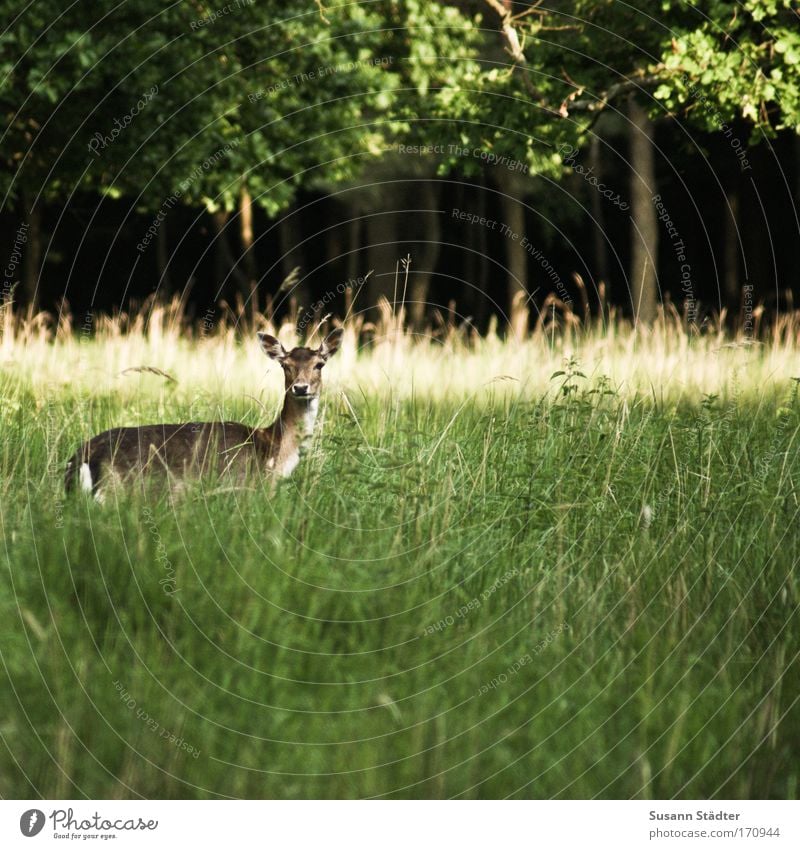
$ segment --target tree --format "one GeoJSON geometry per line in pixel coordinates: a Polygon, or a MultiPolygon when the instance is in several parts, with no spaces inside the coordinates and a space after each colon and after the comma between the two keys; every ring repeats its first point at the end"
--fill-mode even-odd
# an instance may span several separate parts
{"type": "Polygon", "coordinates": [[[462,116],[481,115],[480,126],[461,123],[461,131],[493,151],[527,163],[530,173],[550,174],[564,168],[557,150],[590,147],[598,115],[612,109],[629,121],[632,180],[632,223],[631,305],[634,315],[651,316],[656,299],[654,264],[657,229],[643,189],[658,193],[654,181],[650,121],[676,117],[688,127],[719,133],[728,139],[744,170],[747,166],[747,142],[752,144],[783,129],[800,129],[800,33],[791,0],[745,0],[741,2],[709,2],[664,0],[658,5],[642,0],[627,2],[585,0],[531,4],[526,8],[500,0],[485,0],[486,10],[506,48],[506,66],[482,68],[471,91],[459,93],[457,113],[462,116]],[[737,137],[736,120],[750,127],[748,140],[737,137]]]}
{"type": "Polygon", "coordinates": [[[653,126],[645,108],[632,93],[628,102],[628,115],[630,122],[630,163],[631,229],[631,274],[630,285],[634,322],[652,323],[656,313],[657,282],[656,265],[657,250],[659,239],[657,214],[651,198],[656,194],[655,161],[653,146],[653,126]]]}
{"type": "MultiPolygon", "coordinates": [[[[334,187],[353,180],[421,117],[442,111],[442,84],[457,77],[451,64],[469,53],[469,20],[447,5],[409,0],[358,4],[335,0],[321,4],[303,0],[229,4],[222,9],[203,0],[165,6],[155,0],[72,5],[65,10],[53,0],[31,4],[21,13],[6,0],[0,2],[11,24],[0,39],[0,70],[4,79],[0,97],[8,122],[3,138],[5,203],[23,204],[25,216],[34,223],[42,201],[63,200],[77,190],[133,198],[139,211],[154,218],[137,247],[159,257],[159,277],[166,276],[164,229],[171,210],[180,203],[204,210],[214,235],[219,269],[248,289],[255,284],[253,205],[274,217],[288,207],[299,188],[334,187]],[[233,222],[237,224],[238,259],[228,239],[233,222]]],[[[33,283],[25,294],[34,297],[33,283]]]]}
{"type": "MultiPolygon", "coordinates": [[[[395,273],[400,257],[412,252],[410,313],[413,324],[421,324],[430,282],[440,248],[438,238],[440,224],[436,207],[439,188],[436,178],[437,170],[444,174],[448,146],[458,139],[452,127],[458,120],[457,92],[474,80],[479,68],[475,61],[479,35],[473,16],[446,3],[392,0],[368,5],[380,19],[381,56],[389,57],[381,97],[381,107],[372,111],[369,129],[373,145],[381,149],[381,155],[365,161],[363,170],[354,179],[338,181],[347,191],[336,198],[351,205],[355,214],[365,219],[370,302],[394,297],[395,273]]],[[[337,186],[329,181],[324,188],[334,192],[337,186]]],[[[326,8],[328,19],[336,21],[326,8]]]]}

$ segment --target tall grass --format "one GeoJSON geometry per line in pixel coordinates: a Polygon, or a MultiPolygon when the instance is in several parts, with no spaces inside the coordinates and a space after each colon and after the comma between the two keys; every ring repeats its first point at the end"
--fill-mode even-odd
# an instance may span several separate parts
{"type": "MultiPolygon", "coordinates": [[[[266,480],[232,492],[201,481],[183,497],[122,495],[103,506],[62,494],[62,465],[81,439],[108,426],[197,418],[267,423],[280,403],[281,377],[252,340],[253,327],[223,320],[210,334],[188,328],[177,303],[81,326],[80,320],[5,316],[0,344],[0,465],[2,469],[0,635],[0,795],[23,797],[797,797],[799,769],[798,585],[798,355],[796,326],[788,321],[760,339],[728,338],[717,326],[692,335],[665,318],[651,331],[634,333],[619,322],[599,329],[564,320],[515,343],[443,322],[437,336],[413,339],[387,309],[378,327],[350,326],[342,352],[327,367],[321,434],[295,476],[272,493],[266,480]]],[[[293,327],[272,328],[291,344],[293,327]]]]}

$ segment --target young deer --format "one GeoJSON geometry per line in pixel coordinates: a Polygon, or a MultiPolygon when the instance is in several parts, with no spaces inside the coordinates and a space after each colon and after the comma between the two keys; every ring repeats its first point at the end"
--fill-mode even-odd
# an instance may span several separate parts
{"type": "Polygon", "coordinates": [[[275,337],[259,332],[258,339],[265,354],[281,364],[285,377],[285,393],[283,406],[277,421],[265,428],[252,428],[237,422],[196,422],[115,428],[104,432],[83,443],[66,467],[65,486],[69,492],[79,483],[81,489],[101,500],[108,485],[152,473],[166,475],[172,482],[180,484],[186,478],[205,474],[230,475],[239,484],[254,470],[285,477],[292,473],[311,437],[317,414],[322,380],[321,371],[326,362],[339,348],[343,331],[338,327],[315,349],[297,347],[287,352],[275,337]]]}

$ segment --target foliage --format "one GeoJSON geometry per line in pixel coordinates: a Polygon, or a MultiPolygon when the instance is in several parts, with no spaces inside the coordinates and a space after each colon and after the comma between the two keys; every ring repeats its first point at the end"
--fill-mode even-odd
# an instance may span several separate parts
{"type": "Polygon", "coordinates": [[[174,194],[184,202],[233,208],[243,180],[270,215],[285,207],[299,187],[342,183],[399,143],[442,145],[441,169],[475,174],[484,166],[480,158],[456,151],[477,149],[554,175],[560,172],[559,146],[576,145],[607,97],[619,97],[632,86],[655,92],[654,116],[670,110],[705,130],[720,130],[720,122],[743,118],[759,133],[800,126],[800,34],[790,0],[699,3],[663,1],[654,14],[651,3],[555,2],[511,21],[521,37],[526,61],[514,61],[501,49],[500,19],[491,5],[385,0],[372,3],[230,3],[225,13],[203,2],[165,6],[152,0],[67,7],[45,0],[17,15],[10,5],[4,10],[11,24],[0,36],[0,104],[5,115],[3,188],[13,198],[23,189],[55,198],[90,189],[139,197],[144,209],[155,209],[174,194]],[[136,115],[130,116],[142,96],[156,88],[158,92],[136,115]],[[109,142],[91,152],[88,146],[98,136],[109,142]],[[110,140],[119,121],[128,125],[110,140]]]}
{"type": "Polygon", "coordinates": [[[368,160],[377,156],[420,111],[443,100],[439,89],[445,79],[458,83],[457,63],[469,51],[469,22],[452,9],[430,2],[326,3],[323,10],[307,2],[229,3],[223,15],[212,3],[162,5],[154,0],[93,4],[90,12],[75,4],[62,13],[61,5],[47,0],[16,16],[8,6],[6,17],[15,21],[0,38],[0,102],[7,117],[5,189],[14,197],[22,187],[54,197],[92,188],[140,197],[143,208],[154,209],[175,194],[184,202],[233,208],[243,179],[257,202],[272,214],[286,205],[298,187],[322,181],[334,184],[351,176],[368,160]],[[158,91],[142,110],[130,116],[144,92],[158,91]],[[97,132],[107,142],[98,149],[88,149],[97,132]]]}
{"type": "MultiPolygon", "coordinates": [[[[669,109],[685,115],[704,130],[717,131],[721,129],[718,114],[726,121],[738,118],[748,121],[753,129],[752,142],[783,129],[800,130],[800,35],[796,3],[786,0],[746,0],[742,2],[701,3],[696,0],[690,4],[698,11],[673,29],[670,45],[663,50],[662,81],[654,94],[669,109]],[[708,109],[698,102],[698,90],[711,100],[716,109],[708,109]]],[[[676,7],[675,3],[662,3],[662,8],[676,7]]]]}
{"type": "MultiPolygon", "coordinates": [[[[797,10],[791,0],[748,0],[744,2],[712,2],[664,0],[656,10],[650,2],[587,1],[574,3],[553,2],[527,16],[512,19],[522,36],[526,62],[518,62],[513,73],[496,69],[485,74],[490,81],[502,81],[506,96],[530,99],[530,108],[521,112],[531,120],[531,133],[549,132],[561,143],[573,144],[608,104],[618,107],[623,98],[633,92],[651,104],[653,118],[672,112],[700,129],[718,133],[726,122],[743,119],[753,130],[753,141],[784,128],[800,129],[800,31],[797,27],[797,10]],[[565,120],[553,121],[557,114],[565,120]]],[[[516,148],[522,156],[525,144],[516,148]]]]}

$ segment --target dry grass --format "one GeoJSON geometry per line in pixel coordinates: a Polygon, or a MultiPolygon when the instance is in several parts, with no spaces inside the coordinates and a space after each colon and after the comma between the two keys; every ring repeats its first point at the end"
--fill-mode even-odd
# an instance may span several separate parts
{"type": "MultiPolygon", "coordinates": [[[[757,336],[724,331],[724,314],[701,328],[688,327],[677,311],[667,308],[653,327],[635,330],[612,312],[606,321],[583,319],[552,297],[526,339],[502,337],[495,322],[485,336],[479,336],[470,325],[440,316],[427,334],[413,334],[405,329],[405,314],[384,301],[374,324],[359,317],[346,321],[344,348],[328,370],[329,384],[353,391],[397,397],[479,396],[488,391],[535,397],[553,386],[551,376],[573,357],[590,380],[605,377],[622,395],[651,394],[674,401],[714,394],[724,398],[741,393],[757,396],[771,384],[782,384],[800,373],[800,312],[779,317],[767,330],[758,329],[759,310],[755,310],[757,336]]],[[[78,317],[45,313],[22,315],[5,306],[0,313],[0,363],[40,387],[70,385],[78,391],[121,391],[161,379],[159,372],[172,376],[178,383],[164,391],[259,395],[279,391],[275,369],[268,368],[254,339],[255,329],[268,329],[288,345],[301,343],[290,320],[277,325],[269,316],[224,308],[212,329],[189,322],[178,297],[167,303],[149,302],[133,314],[78,317]]]]}

